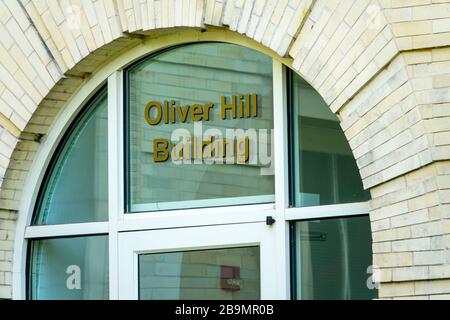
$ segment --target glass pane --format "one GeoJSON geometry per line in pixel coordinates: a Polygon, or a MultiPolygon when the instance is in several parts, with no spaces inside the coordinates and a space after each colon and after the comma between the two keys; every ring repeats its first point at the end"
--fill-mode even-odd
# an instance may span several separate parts
{"type": "Polygon", "coordinates": [[[331,299],[335,300],[346,299],[373,299],[377,297],[377,289],[369,289],[367,283],[369,276],[368,269],[372,264],[371,234],[369,216],[341,218],[323,220],[295,222],[295,284],[297,299],[331,299]]]}
{"type": "Polygon", "coordinates": [[[292,134],[293,176],[292,186],[294,197],[293,201],[295,206],[312,206],[365,201],[370,199],[370,193],[364,190],[356,162],[337,118],[330,110],[319,94],[308,84],[297,75],[291,72],[291,101],[293,110],[292,114],[292,134]]]}
{"type": "Polygon", "coordinates": [[[107,140],[107,95],[105,89],[87,106],[69,130],[66,135],[59,150],[55,155],[43,185],[34,220],[34,224],[59,224],[106,221],[108,213],[107,159],[108,155],[107,140]]]}
{"type": "Polygon", "coordinates": [[[29,298],[39,300],[90,300],[109,299],[108,250],[108,235],[97,236],[36,240],[31,241],[29,280],[29,298]]]}
{"type": "Polygon", "coordinates": [[[272,59],[256,51],[234,45],[219,43],[202,43],[177,48],[150,58],[128,70],[128,152],[128,210],[133,212],[270,202],[274,202],[274,179],[271,161],[273,118],[272,79],[272,59]],[[230,129],[242,129],[248,138],[247,145],[231,143],[238,141],[227,134],[240,132],[230,129]],[[172,153],[170,146],[164,145],[159,138],[180,146],[185,141],[185,150],[172,153]],[[238,149],[243,156],[248,155],[248,161],[238,161],[238,149]],[[162,152],[155,151],[155,145],[167,151],[167,156],[162,152]],[[208,141],[218,142],[207,144],[201,143],[208,141]],[[232,110],[236,110],[235,119],[232,110]],[[224,110],[225,119],[221,118],[224,110]],[[184,158],[178,159],[181,154],[184,158]]]}
{"type": "Polygon", "coordinates": [[[259,247],[240,248],[208,250],[164,253],[145,254],[139,256],[139,298],[144,300],[167,299],[171,300],[190,299],[206,299],[211,300],[222,299],[239,300],[246,299],[255,300],[260,298],[260,254],[259,247]]]}

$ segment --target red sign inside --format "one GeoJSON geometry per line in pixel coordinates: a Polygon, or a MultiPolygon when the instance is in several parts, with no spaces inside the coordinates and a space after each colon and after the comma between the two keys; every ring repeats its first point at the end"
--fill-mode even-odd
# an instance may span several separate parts
{"type": "Polygon", "coordinates": [[[221,287],[223,290],[232,291],[238,291],[240,290],[242,285],[242,281],[240,278],[240,267],[230,266],[221,266],[221,287]]]}

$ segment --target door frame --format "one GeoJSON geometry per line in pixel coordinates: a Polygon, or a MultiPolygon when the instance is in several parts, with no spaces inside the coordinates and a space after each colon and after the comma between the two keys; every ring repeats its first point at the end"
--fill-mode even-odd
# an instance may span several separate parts
{"type": "Polygon", "coordinates": [[[276,259],[274,259],[275,249],[275,233],[272,227],[268,226],[263,222],[254,223],[236,224],[196,227],[163,229],[132,232],[119,232],[118,264],[119,274],[119,300],[137,300],[139,296],[139,280],[138,257],[141,254],[216,249],[235,248],[253,246],[260,246],[260,296],[262,300],[277,299],[276,284],[276,259]]]}

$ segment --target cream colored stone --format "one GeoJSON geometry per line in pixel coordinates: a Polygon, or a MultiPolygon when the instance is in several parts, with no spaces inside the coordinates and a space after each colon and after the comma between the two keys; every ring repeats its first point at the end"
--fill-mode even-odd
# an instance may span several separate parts
{"type": "MultiPolygon", "coordinates": [[[[31,21],[17,2],[0,3],[0,111],[13,126],[30,131],[22,134],[46,133],[66,100],[80,87],[82,80],[70,86],[54,85],[73,67],[90,72],[108,60],[108,55],[124,51],[141,41],[124,36],[124,32],[134,33],[144,30],[157,37],[154,28],[163,28],[212,25],[237,31],[273,49],[280,55],[289,54],[293,59],[293,67],[318,90],[333,111],[337,112],[358,164],[365,187],[371,188],[372,198],[370,202],[374,253],[391,255],[378,256],[377,260],[388,266],[383,271],[385,282],[391,282],[379,292],[381,297],[407,297],[446,296],[438,288],[440,282],[427,288],[420,280],[428,276],[437,279],[448,277],[447,261],[439,255],[450,243],[445,235],[450,232],[447,205],[450,201],[448,170],[434,165],[438,161],[443,163],[450,158],[449,96],[450,52],[450,10],[447,2],[426,0],[334,1],[316,0],[311,10],[312,0],[290,1],[175,0],[161,1],[106,0],[102,1],[62,0],[58,1],[21,1],[31,21]],[[66,8],[69,3],[82,7],[80,29],[70,29],[66,8]],[[408,251],[409,256],[398,256],[394,251],[408,251]],[[415,266],[398,266],[407,263],[415,266]]],[[[16,210],[22,196],[21,189],[37,148],[36,144],[25,142],[16,147],[17,141],[8,130],[2,128],[0,151],[1,206],[16,210]],[[14,149],[21,149],[14,156],[10,159],[14,149]]],[[[10,271],[5,271],[0,278],[0,297],[10,297],[10,271]]],[[[0,255],[0,263],[11,257],[11,242],[1,244],[9,249],[0,255]]],[[[0,231],[15,229],[15,222],[1,223],[0,231]]]]}
{"type": "Polygon", "coordinates": [[[414,296],[415,292],[414,287],[414,283],[412,282],[405,282],[399,283],[394,282],[390,283],[382,283],[379,290],[379,294],[380,298],[395,297],[410,296],[414,296]]]}

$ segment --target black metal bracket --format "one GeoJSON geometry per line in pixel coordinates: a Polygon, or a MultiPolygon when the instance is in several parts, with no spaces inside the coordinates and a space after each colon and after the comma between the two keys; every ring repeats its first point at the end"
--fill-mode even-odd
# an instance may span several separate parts
{"type": "Polygon", "coordinates": [[[274,224],[276,221],[272,216],[267,216],[266,219],[266,225],[270,226],[274,224]]]}

